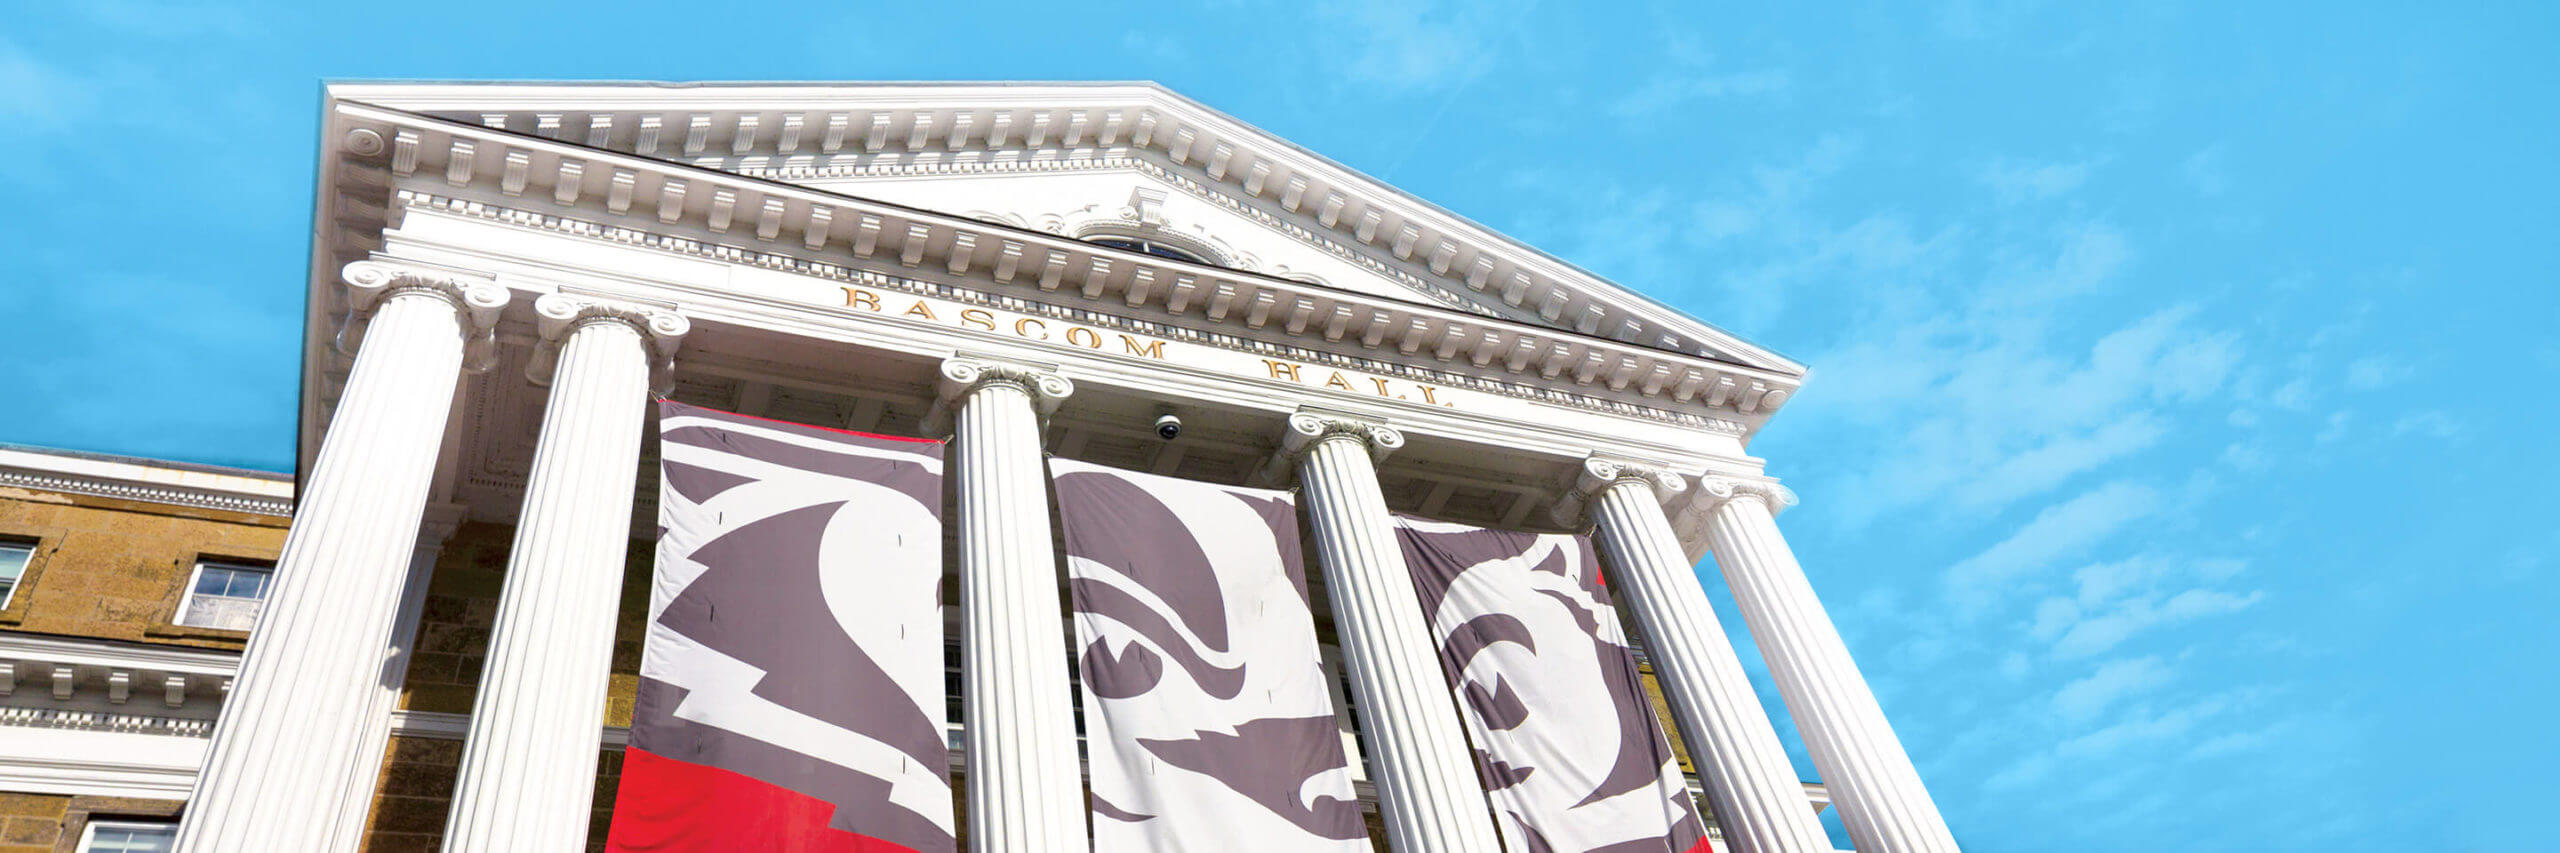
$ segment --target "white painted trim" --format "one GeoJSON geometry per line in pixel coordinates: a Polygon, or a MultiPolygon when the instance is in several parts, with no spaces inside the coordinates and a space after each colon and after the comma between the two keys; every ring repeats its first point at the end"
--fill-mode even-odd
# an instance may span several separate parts
{"type": "Polygon", "coordinates": [[[282,517],[291,514],[294,484],[288,475],[175,464],[153,460],[32,448],[0,446],[0,485],[282,517]]]}
{"type": "Polygon", "coordinates": [[[59,637],[0,631],[0,660],[29,660],[113,669],[144,669],[176,674],[228,678],[236,674],[239,654],[234,652],[78,638],[59,637]]]}
{"type": "Polygon", "coordinates": [[[186,799],[210,742],[201,738],[171,735],[0,726],[0,790],[59,795],[186,799]]]}

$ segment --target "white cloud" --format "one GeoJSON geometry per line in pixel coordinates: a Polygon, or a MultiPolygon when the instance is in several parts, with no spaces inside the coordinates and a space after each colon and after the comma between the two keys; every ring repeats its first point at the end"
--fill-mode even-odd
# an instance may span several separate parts
{"type": "MultiPolygon", "coordinates": [[[[2057,755],[2068,758],[2100,759],[2112,756],[2130,747],[2152,742],[2175,740],[2185,736],[2200,724],[2228,710],[2232,703],[2224,697],[2210,697],[2158,713],[2139,713],[2117,723],[2063,741],[2054,748],[2057,755]]],[[[2156,686],[2156,682],[2147,682],[2128,693],[2156,686]]]]}
{"type": "Polygon", "coordinates": [[[1610,114],[1623,118],[1658,116],[1694,101],[1734,96],[1753,96],[1783,93],[1790,85],[1790,76],[1780,69],[1716,72],[1695,68],[1677,68],[1659,73],[1612,101],[1607,108],[1610,114]]]}
{"type": "Polygon", "coordinates": [[[0,119],[17,131],[60,128],[76,120],[87,111],[95,96],[95,84],[79,75],[44,62],[8,41],[0,40],[0,119]]]}
{"type": "Polygon", "coordinates": [[[2394,436],[2405,436],[2414,435],[2437,440],[2448,440],[2458,438],[2463,432],[2461,424],[2448,414],[2439,410],[2424,410],[2405,414],[2395,420],[2392,429],[2394,436]]]}
{"type": "Polygon", "coordinates": [[[2049,567],[2053,561],[2077,554],[2128,524],[2158,509],[2160,496],[2147,486],[2122,481],[2107,484],[2039,512],[2036,518],[1999,543],[1954,565],[1945,575],[1950,592],[1958,602],[1976,608],[1985,605],[2006,584],[2049,567]]]}
{"type": "Polygon", "coordinates": [[[2246,564],[2226,559],[2176,559],[2154,555],[2089,565],[2075,571],[2076,593],[2046,597],[2037,607],[2027,634],[2050,645],[2051,655],[2064,661],[2104,653],[2136,635],[2155,628],[2239,611],[2257,603],[2264,595],[2258,591],[2234,592],[2213,586],[2237,575],[2246,564]]]}
{"type": "Polygon", "coordinates": [[[2004,159],[1982,166],[1976,177],[2006,202],[2013,203],[2049,199],[2077,190],[2087,179],[2093,167],[2087,162],[2033,163],[2004,159]]]}
{"type": "Polygon", "coordinates": [[[2375,390],[2402,382],[2414,375],[2414,368],[2402,361],[2382,356],[2366,356],[2350,363],[2347,368],[2346,387],[2355,390],[2375,390]]]}
{"type": "Polygon", "coordinates": [[[1319,3],[1316,14],[1339,24],[1340,37],[1319,40],[1335,57],[1347,78],[1395,93],[1412,94],[1444,90],[1471,81],[1491,68],[1503,34],[1500,30],[1529,7],[1529,3],[1467,4],[1344,2],[1319,3]]]}
{"type": "Polygon", "coordinates": [[[2054,694],[2052,704],[2057,714],[2068,720],[2088,720],[2120,700],[2166,685],[2173,675],[2157,656],[2110,661],[2091,674],[2067,683],[2054,694]]]}
{"type": "Polygon", "coordinates": [[[2192,189],[2202,196],[2213,197],[2221,195],[2229,189],[2229,179],[2223,162],[2225,158],[2222,146],[2218,144],[2200,150],[2183,161],[2180,172],[2192,189]]]}
{"type": "Polygon", "coordinates": [[[2238,594],[2200,588],[2187,590],[2158,603],[2149,598],[2138,598],[2123,602],[2102,615],[2079,621],[2054,642],[2053,654],[2064,659],[2090,656],[2110,650],[2131,636],[2154,627],[2239,611],[2257,603],[2264,594],[2257,592],[2238,594]]]}

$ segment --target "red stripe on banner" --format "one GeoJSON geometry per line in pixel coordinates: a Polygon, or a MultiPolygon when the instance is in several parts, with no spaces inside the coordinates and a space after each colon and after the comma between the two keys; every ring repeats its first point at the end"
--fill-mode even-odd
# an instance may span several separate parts
{"type": "Polygon", "coordinates": [[[1717,849],[1712,843],[1712,838],[1702,838],[1684,853],[1716,853],[1717,849]]]}
{"type": "Polygon", "coordinates": [[[626,749],[606,850],[635,852],[753,850],[798,853],[917,853],[912,848],[828,827],[836,806],[831,803],[733,772],[663,757],[638,749],[626,749]]]}

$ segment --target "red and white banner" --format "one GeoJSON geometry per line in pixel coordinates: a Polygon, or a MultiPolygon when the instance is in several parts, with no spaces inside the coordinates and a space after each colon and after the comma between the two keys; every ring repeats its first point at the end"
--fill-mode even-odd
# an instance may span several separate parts
{"type": "Polygon", "coordinates": [[[660,535],[638,697],[607,849],[619,851],[854,851],[860,853],[946,853],[955,849],[952,791],[947,774],[943,625],[940,606],[943,446],[938,443],[843,432],[661,402],[660,535]]]}
{"type": "Polygon", "coordinates": [[[1505,531],[1401,517],[1396,532],[1439,649],[1445,674],[1478,750],[1477,757],[1507,848],[1516,851],[1640,853],[1702,853],[1710,848],[1662,728],[1641,686],[1639,673],[1588,540],[1580,536],[1505,531]]]}
{"type": "Polygon", "coordinates": [[[1321,664],[1293,503],[1288,493],[1225,487],[1056,459],[1051,463],[1063,528],[1084,689],[1095,853],[1214,850],[1224,853],[1370,850],[1336,712],[1321,664]]]}

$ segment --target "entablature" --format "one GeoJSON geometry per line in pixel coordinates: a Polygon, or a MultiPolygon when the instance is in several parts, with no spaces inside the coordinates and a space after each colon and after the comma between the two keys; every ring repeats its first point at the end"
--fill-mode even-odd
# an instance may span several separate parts
{"type": "Polygon", "coordinates": [[[1136,164],[1169,182],[1355,260],[1432,300],[1604,339],[1714,357],[1800,378],[1803,366],[1154,84],[723,84],[696,86],[629,84],[389,84],[336,84],[331,96],[599,150],[796,183],[886,174],[963,174],[1087,167],[1104,160],[1136,164]]]}
{"type": "Polygon", "coordinates": [[[336,260],[353,261],[380,244],[365,219],[386,221],[420,204],[613,242],[631,243],[753,266],[843,274],[891,263],[913,275],[970,282],[1043,304],[1078,306],[1146,319],[1177,318],[1191,328],[1221,328],[1267,340],[1285,338],[1377,362],[1438,369],[1501,382],[1724,421],[1746,436],[1793,393],[1798,378],[1743,365],[1444,308],[1187,262],[991,223],[635,157],[605,154],[530,137],[359,105],[340,104],[353,170],[375,165],[388,172],[372,180],[341,180],[343,247],[336,260]]]}

